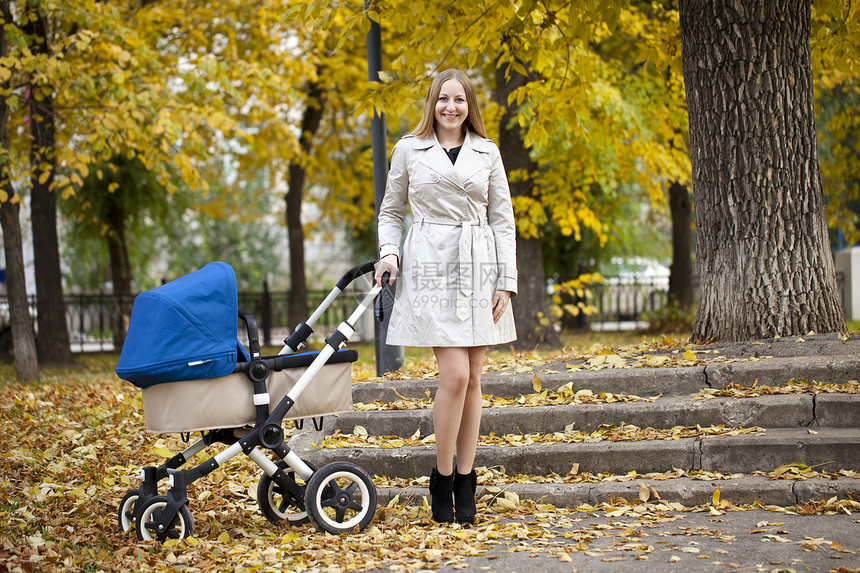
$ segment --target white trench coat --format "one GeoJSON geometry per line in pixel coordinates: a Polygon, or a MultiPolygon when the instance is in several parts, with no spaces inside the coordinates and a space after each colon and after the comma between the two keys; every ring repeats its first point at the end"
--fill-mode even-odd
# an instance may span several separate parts
{"type": "Polygon", "coordinates": [[[467,347],[500,344],[517,339],[510,304],[496,324],[492,317],[492,296],[497,289],[517,292],[515,226],[509,188],[499,150],[492,141],[468,132],[454,165],[433,135],[427,138],[404,137],[394,146],[386,189],[378,219],[379,255],[398,254],[408,200],[414,217],[403,246],[394,302],[386,342],[391,345],[467,347]]]}

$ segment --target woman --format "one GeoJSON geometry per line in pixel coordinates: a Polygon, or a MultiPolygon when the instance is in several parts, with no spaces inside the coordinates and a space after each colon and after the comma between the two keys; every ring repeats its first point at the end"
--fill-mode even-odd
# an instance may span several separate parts
{"type": "Polygon", "coordinates": [[[400,274],[386,341],[389,345],[433,347],[439,370],[439,386],[434,398],[433,420],[436,443],[436,466],[430,474],[431,509],[436,522],[474,523],[476,476],[473,466],[476,453],[482,406],[481,377],[486,346],[514,341],[516,336],[510,299],[517,291],[514,219],[508,184],[498,147],[486,137],[473,84],[463,71],[451,69],[440,73],[431,84],[418,127],[394,146],[386,190],[378,218],[379,260],[374,277],[380,286],[385,273],[390,273],[389,284],[400,274]],[[414,220],[405,240],[401,258],[398,250],[408,200],[414,220]]]}

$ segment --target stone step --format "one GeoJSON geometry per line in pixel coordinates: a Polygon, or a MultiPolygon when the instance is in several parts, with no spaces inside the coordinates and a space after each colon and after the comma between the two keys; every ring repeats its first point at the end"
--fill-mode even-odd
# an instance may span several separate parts
{"type": "MultiPolygon", "coordinates": [[[[693,401],[690,396],[661,398],[650,401],[576,404],[545,406],[516,406],[483,408],[481,432],[484,436],[494,431],[497,435],[520,433],[549,433],[563,430],[571,423],[576,430],[591,432],[603,425],[619,425],[623,423],[640,427],[667,428],[678,426],[757,426],[767,428],[826,427],[857,427],[860,422],[860,394],[822,393],[765,395],[752,398],[715,398],[693,401]]],[[[337,429],[350,434],[356,426],[363,426],[370,435],[409,437],[419,430],[422,437],[433,433],[432,409],[388,410],[353,411],[328,420],[325,430],[329,433],[337,429]]]]}
{"type": "MultiPolygon", "coordinates": [[[[576,463],[580,472],[623,474],[633,471],[638,473],[665,472],[675,468],[686,471],[704,470],[725,473],[751,473],[757,471],[768,471],[785,464],[798,462],[817,467],[822,471],[835,471],[841,469],[860,470],[860,428],[820,428],[815,430],[803,429],[776,429],[757,434],[711,436],[670,440],[604,441],[593,443],[537,443],[525,446],[478,446],[475,466],[503,466],[508,475],[523,474],[540,475],[567,474],[576,463]]],[[[435,464],[435,449],[432,444],[427,446],[410,446],[398,448],[335,448],[296,450],[304,457],[319,467],[333,461],[347,461],[357,464],[370,473],[392,477],[407,477],[426,476],[435,464]]]]}
{"type": "MultiPolygon", "coordinates": [[[[600,370],[568,371],[565,363],[545,365],[523,373],[487,373],[482,382],[483,394],[499,397],[515,397],[533,393],[534,375],[539,377],[542,390],[554,390],[572,381],[575,390],[589,389],[596,393],[603,392],[634,395],[643,397],[664,396],[681,396],[694,394],[705,388],[717,389],[731,383],[744,387],[756,385],[780,386],[792,379],[805,379],[818,382],[841,383],[860,379],[860,356],[814,356],[810,357],[768,357],[730,362],[715,362],[702,366],[670,368],[616,368],[600,370]]],[[[364,382],[353,384],[353,401],[368,403],[376,401],[393,402],[400,398],[422,398],[434,395],[438,383],[437,379],[404,380],[364,382]]]]}
{"type": "MultiPolygon", "coordinates": [[[[755,476],[746,476],[729,479],[701,480],[688,478],[654,479],[642,476],[626,481],[603,481],[596,483],[541,483],[479,484],[477,492],[479,501],[491,507],[497,498],[507,492],[515,492],[520,499],[562,507],[574,508],[584,504],[594,506],[618,497],[632,502],[640,499],[640,483],[648,488],[648,501],[653,504],[666,503],[679,503],[686,507],[711,505],[716,489],[720,490],[719,498],[737,505],[760,503],[773,506],[784,507],[807,503],[811,500],[820,501],[835,497],[842,499],[860,494],[860,479],[847,477],[835,479],[817,477],[802,480],[772,479],[755,476]]],[[[384,506],[397,496],[400,503],[421,505],[424,499],[430,500],[427,487],[377,487],[377,500],[380,507],[384,506]]]]}

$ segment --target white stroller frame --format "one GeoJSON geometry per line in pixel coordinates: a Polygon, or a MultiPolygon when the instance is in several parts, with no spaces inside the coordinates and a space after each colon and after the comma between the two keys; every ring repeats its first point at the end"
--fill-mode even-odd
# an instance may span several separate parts
{"type": "Polygon", "coordinates": [[[235,372],[245,372],[253,386],[257,421],[251,429],[218,429],[203,433],[202,437],[158,467],[148,466],[141,469],[141,486],[126,493],[119,506],[118,523],[122,531],[136,530],[138,539],[163,541],[169,538],[181,539],[193,535],[194,522],[188,507],[187,486],[214,471],[236,456],[244,453],[263,470],[257,493],[259,507],[267,519],[274,523],[298,523],[309,521],[322,530],[335,534],[362,529],[371,522],[375,512],[377,495],[372,479],[362,468],[347,462],[333,462],[317,470],[306,462],[284,442],[283,418],[308,385],[336,352],[344,347],[355,331],[354,324],[372,304],[383,288],[374,284],[351,315],[325,340],[326,344],[292,388],[270,411],[270,398],[266,382],[271,372],[283,369],[293,354],[303,347],[313,331],[313,326],[342,291],[355,279],[374,270],[375,261],[368,261],[349,270],[309,318],[295,328],[277,357],[262,357],[255,318],[240,310],[239,317],[245,322],[249,339],[250,361],[237,363],[235,372]],[[227,444],[227,448],[194,468],[182,470],[178,468],[215,442],[227,444]],[[166,495],[158,495],[158,483],[166,477],[169,488],[166,495]],[[263,449],[272,450],[279,460],[273,462],[263,449]],[[296,476],[306,484],[299,485],[296,476]]]}

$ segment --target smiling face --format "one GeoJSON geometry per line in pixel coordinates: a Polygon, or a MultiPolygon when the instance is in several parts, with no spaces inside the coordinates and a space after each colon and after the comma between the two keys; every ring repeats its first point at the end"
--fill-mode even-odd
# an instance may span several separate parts
{"type": "Polygon", "coordinates": [[[468,106],[465,89],[461,83],[454,79],[449,79],[442,84],[438,98],[435,105],[434,116],[436,123],[436,129],[458,134],[462,133],[462,127],[468,116],[468,106]]]}

